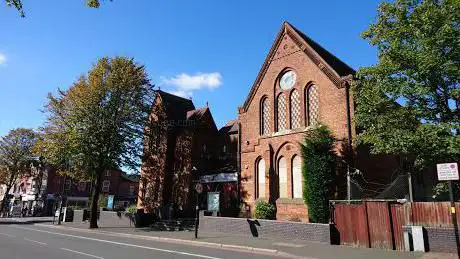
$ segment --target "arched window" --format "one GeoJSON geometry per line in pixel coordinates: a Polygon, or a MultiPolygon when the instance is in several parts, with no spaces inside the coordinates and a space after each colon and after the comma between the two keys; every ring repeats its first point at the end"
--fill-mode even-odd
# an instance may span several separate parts
{"type": "Polygon", "coordinates": [[[291,129],[296,129],[301,127],[301,113],[300,102],[300,98],[299,94],[297,90],[293,90],[290,97],[290,125],[291,129]]]}
{"type": "Polygon", "coordinates": [[[301,169],[301,160],[300,158],[297,154],[292,160],[292,164],[291,169],[292,167],[292,176],[293,194],[293,198],[302,198],[303,196],[303,192],[302,188],[303,184],[303,179],[301,169]]]}
{"type": "Polygon", "coordinates": [[[283,157],[281,157],[278,161],[278,166],[279,186],[279,192],[280,198],[287,198],[288,196],[288,187],[287,174],[286,159],[283,157]]]}
{"type": "Polygon", "coordinates": [[[265,97],[262,101],[261,104],[260,127],[260,131],[261,135],[266,135],[270,133],[270,105],[268,100],[269,99],[265,97]]]}
{"type": "Polygon", "coordinates": [[[316,85],[312,85],[308,88],[306,97],[307,103],[307,120],[308,126],[316,125],[318,123],[319,119],[319,102],[317,86],[316,85]]]}
{"type": "Polygon", "coordinates": [[[282,131],[286,129],[286,100],[284,94],[280,93],[282,94],[278,95],[277,102],[277,132],[282,131]]]}
{"type": "Polygon", "coordinates": [[[257,198],[261,198],[265,197],[265,164],[264,159],[261,158],[257,163],[257,187],[256,196],[257,198]]]}

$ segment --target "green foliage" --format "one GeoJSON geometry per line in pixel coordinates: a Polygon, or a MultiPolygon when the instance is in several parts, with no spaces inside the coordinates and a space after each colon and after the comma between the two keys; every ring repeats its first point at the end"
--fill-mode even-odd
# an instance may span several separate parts
{"type": "Polygon", "coordinates": [[[460,46],[458,40],[460,36],[460,27],[457,23],[460,19],[460,1],[456,0],[415,0],[397,0],[389,3],[385,2],[380,5],[376,23],[361,35],[377,48],[379,59],[376,65],[360,69],[358,73],[359,79],[353,86],[356,103],[356,124],[358,128],[358,142],[370,145],[373,153],[386,154],[400,154],[407,158],[404,167],[408,170],[420,171],[439,162],[451,162],[460,160],[460,114],[458,109],[460,105],[459,83],[460,79],[460,46]]]}
{"type": "Polygon", "coordinates": [[[105,207],[103,208],[107,207],[108,201],[108,195],[100,195],[99,198],[99,207],[105,207]]]}
{"type": "MultiPolygon", "coordinates": [[[[20,12],[21,17],[25,17],[24,8],[22,2],[22,0],[5,0],[8,7],[12,7],[16,9],[20,12]]],[[[95,8],[99,8],[100,6],[100,0],[86,0],[86,4],[88,7],[95,8]]]]}
{"type": "MultiPolygon", "coordinates": [[[[14,129],[0,139],[0,182],[6,184],[6,193],[8,193],[19,177],[32,174],[32,165],[34,161],[32,152],[32,148],[35,144],[38,135],[31,129],[17,128],[19,129],[14,129]]],[[[6,203],[6,194],[3,199],[2,206],[6,203]]],[[[2,212],[3,207],[0,210],[2,212]]]]}
{"type": "Polygon", "coordinates": [[[330,186],[332,182],[336,167],[336,158],[333,151],[334,139],[329,130],[326,126],[320,126],[308,132],[301,146],[303,162],[302,168],[303,180],[303,198],[308,207],[310,222],[327,223],[329,219],[329,202],[330,186]]]}
{"type": "MultiPolygon", "coordinates": [[[[449,195],[448,182],[439,182],[436,186],[433,187],[433,199],[437,201],[448,201],[450,200],[449,195]]],[[[453,182],[454,198],[457,202],[458,201],[460,200],[460,184],[457,180],[453,182]]]]}
{"type": "Polygon", "coordinates": [[[137,205],[135,204],[130,205],[127,209],[127,212],[132,213],[136,213],[137,211],[137,205]]]}
{"type": "MultiPolygon", "coordinates": [[[[92,180],[94,184],[91,210],[95,211],[101,187],[101,173],[116,168],[128,167],[134,171],[138,170],[143,149],[144,128],[146,124],[154,93],[146,74],[144,67],[135,63],[133,59],[123,57],[101,58],[87,74],[82,76],[66,91],[59,90],[57,97],[49,94],[46,109],[48,113],[47,123],[41,130],[41,137],[36,149],[44,158],[47,163],[56,166],[59,172],[78,180],[92,180]]],[[[91,218],[93,227],[97,227],[95,218],[91,218]]]]}
{"type": "Polygon", "coordinates": [[[262,219],[275,220],[276,218],[276,211],[275,206],[265,201],[258,201],[256,204],[254,217],[258,219],[262,219]]]}

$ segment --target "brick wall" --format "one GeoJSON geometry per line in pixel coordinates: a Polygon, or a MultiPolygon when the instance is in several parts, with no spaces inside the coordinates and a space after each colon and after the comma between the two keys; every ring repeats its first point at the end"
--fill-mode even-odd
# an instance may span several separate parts
{"type": "MultiPolygon", "coordinates": [[[[127,227],[134,226],[134,222],[130,224],[130,220],[127,216],[125,212],[119,212],[101,211],[100,213],[100,217],[98,221],[98,225],[102,227],[127,227]]],[[[74,221],[71,223],[67,223],[70,224],[80,224],[82,223],[83,215],[83,210],[74,210],[74,221]]]]}
{"type": "Polygon", "coordinates": [[[200,231],[214,233],[226,233],[236,235],[252,236],[270,239],[285,240],[301,240],[331,244],[331,227],[329,224],[303,223],[282,221],[260,220],[235,218],[200,216],[200,231]]]}
{"type": "MultiPolygon", "coordinates": [[[[425,227],[425,241],[428,247],[424,248],[428,251],[433,252],[444,252],[457,253],[457,248],[456,239],[455,235],[454,228],[445,228],[425,227]]],[[[460,235],[460,231],[457,230],[457,234],[460,235]]]]}
{"type": "Polygon", "coordinates": [[[302,199],[296,199],[278,199],[276,202],[277,214],[276,216],[277,220],[292,221],[300,221],[306,223],[308,222],[308,211],[307,207],[302,199]]]}

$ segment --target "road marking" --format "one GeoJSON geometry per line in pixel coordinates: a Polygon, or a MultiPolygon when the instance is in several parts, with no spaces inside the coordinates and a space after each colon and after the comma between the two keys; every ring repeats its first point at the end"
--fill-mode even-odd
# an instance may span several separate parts
{"type": "Polygon", "coordinates": [[[214,257],[203,255],[184,252],[173,250],[163,249],[145,246],[132,244],[113,241],[101,239],[92,238],[88,237],[74,235],[61,233],[57,232],[53,232],[24,227],[16,226],[11,226],[12,228],[16,228],[34,231],[52,234],[54,235],[58,235],[71,237],[81,239],[96,241],[103,243],[106,243],[119,245],[138,248],[163,252],[168,253],[177,254],[195,257],[201,258],[212,259],[221,259],[223,258],[214,257]]]}
{"type": "Polygon", "coordinates": [[[77,251],[65,248],[60,248],[63,250],[79,254],[84,255],[90,257],[101,259],[103,259],[105,258],[89,254],[82,252],[77,251]]]}
{"type": "Polygon", "coordinates": [[[17,236],[15,236],[3,233],[0,233],[0,235],[1,235],[14,238],[15,237],[17,236]]]}
{"type": "Polygon", "coordinates": [[[32,242],[43,245],[47,245],[49,244],[37,241],[30,239],[24,238],[24,240],[31,242],[32,242]]]}

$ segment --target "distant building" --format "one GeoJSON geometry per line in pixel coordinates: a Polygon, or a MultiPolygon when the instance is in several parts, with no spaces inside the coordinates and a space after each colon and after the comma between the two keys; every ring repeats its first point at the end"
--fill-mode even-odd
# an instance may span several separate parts
{"type": "MultiPolygon", "coordinates": [[[[91,182],[73,180],[70,177],[59,175],[53,167],[46,167],[43,172],[43,176],[39,178],[35,177],[22,177],[16,182],[10,191],[11,200],[11,204],[22,205],[30,209],[37,205],[45,210],[44,215],[52,215],[55,208],[59,196],[63,197],[64,206],[73,206],[82,208],[86,208],[91,194],[91,182]]],[[[131,176],[120,170],[109,170],[103,174],[102,180],[101,195],[114,195],[114,208],[125,208],[129,205],[137,202],[137,197],[139,185],[139,179],[135,176],[131,176]]],[[[0,196],[3,188],[6,192],[6,185],[0,185],[0,196]]]]}

